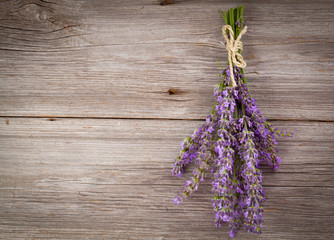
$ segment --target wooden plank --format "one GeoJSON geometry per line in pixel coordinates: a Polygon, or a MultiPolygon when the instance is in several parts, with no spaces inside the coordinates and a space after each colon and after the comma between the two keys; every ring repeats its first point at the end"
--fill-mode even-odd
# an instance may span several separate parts
{"type": "MultiPolygon", "coordinates": [[[[226,50],[217,42],[223,40],[221,33],[222,20],[217,12],[235,6],[234,1],[173,1],[174,4],[161,5],[158,1],[143,0],[139,1],[101,1],[97,3],[90,1],[67,1],[54,2],[42,1],[0,1],[0,52],[1,56],[0,69],[0,116],[61,116],[84,117],[202,119],[208,114],[213,103],[212,93],[213,85],[219,82],[217,60],[224,63],[226,59],[226,50]]],[[[334,33],[331,29],[334,23],[334,6],[331,1],[262,1],[248,1],[245,5],[245,17],[248,21],[250,31],[244,36],[245,49],[243,53],[248,65],[245,69],[250,88],[265,116],[272,119],[334,120],[334,82],[332,82],[334,54],[332,50],[334,33]]]]}
{"type": "MultiPolygon", "coordinates": [[[[213,222],[214,218],[210,201],[211,197],[208,186],[200,188],[188,201],[179,206],[173,205],[172,200],[175,195],[175,187],[171,186],[86,184],[82,182],[70,181],[65,183],[56,190],[50,191],[38,186],[29,189],[11,188],[1,191],[0,224],[0,230],[4,239],[24,238],[33,239],[151,239],[220,239],[228,236],[228,227],[216,228],[213,222]]],[[[333,188],[266,187],[267,200],[265,206],[263,232],[260,236],[250,236],[242,229],[238,234],[238,239],[330,239],[333,235],[333,188]]]]}
{"type": "MultiPolygon", "coordinates": [[[[80,179],[85,176],[92,176],[92,181],[97,179],[109,181],[105,184],[179,184],[180,180],[170,175],[170,170],[179,149],[179,143],[201,125],[202,121],[156,120],[134,120],[58,119],[19,118],[1,118],[1,158],[2,175],[9,181],[16,181],[17,174],[29,184],[29,179],[33,176],[42,176],[41,182],[57,184],[58,180],[53,181],[52,178],[80,179]],[[112,176],[105,179],[108,175],[112,176]]],[[[315,123],[277,122],[277,126],[295,133],[295,137],[291,139],[281,139],[279,148],[283,163],[279,171],[274,172],[268,167],[264,167],[265,184],[271,186],[312,186],[325,187],[334,186],[332,157],[334,153],[333,129],[334,123],[315,123]]],[[[187,176],[192,173],[190,166],[187,176]]]]}
{"type": "MultiPolygon", "coordinates": [[[[136,120],[49,118],[0,118],[0,233],[6,239],[19,238],[88,239],[217,239],[228,234],[226,228],[219,229],[214,227],[210,200],[211,199],[209,180],[186,202],[180,206],[173,205],[172,200],[186,179],[170,176],[170,169],[179,147],[179,142],[203,122],[201,121],[163,120],[136,120]]],[[[267,167],[264,173],[264,183],[266,194],[264,233],[259,237],[250,236],[241,230],[238,239],[329,239],[333,234],[333,175],[334,165],[332,159],[334,149],[333,130],[334,123],[318,122],[274,122],[277,126],[295,133],[295,138],[280,140],[280,149],[283,160],[283,166],[274,174],[267,167]]]]}

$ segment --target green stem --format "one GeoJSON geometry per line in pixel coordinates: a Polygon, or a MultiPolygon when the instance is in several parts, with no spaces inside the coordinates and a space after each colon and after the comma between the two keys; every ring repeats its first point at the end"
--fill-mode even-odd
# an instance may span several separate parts
{"type": "MultiPolygon", "coordinates": [[[[219,9],[219,12],[222,17],[225,21],[225,24],[231,26],[233,30],[235,40],[238,37],[242,29],[234,24],[238,21],[241,23],[241,19],[243,19],[243,5],[239,6],[240,7],[230,9],[224,12],[224,15],[219,9]]],[[[238,156],[237,152],[235,152],[235,163],[233,167],[233,180],[236,181],[236,176],[240,162],[241,161],[238,156]]],[[[240,105],[236,105],[235,108],[235,119],[237,119],[240,117],[239,114],[240,105]]],[[[245,106],[241,102],[242,114],[245,115],[245,106]]],[[[246,84],[247,86],[247,82],[245,77],[243,77],[242,82],[246,84]]],[[[229,66],[229,64],[232,64],[232,68],[234,63],[229,63],[227,60],[227,66],[229,66]]],[[[224,76],[223,75],[223,79],[222,86],[224,86],[224,76]]],[[[245,120],[245,127],[247,131],[247,124],[245,120]]],[[[242,68],[240,73],[244,74],[244,72],[242,68]]],[[[241,51],[238,52],[241,53],[241,51]]]]}
{"type": "MultiPolygon", "coordinates": [[[[245,107],[243,103],[241,103],[242,105],[242,110],[243,116],[246,116],[245,111],[245,107]]],[[[246,130],[247,131],[248,131],[247,124],[246,120],[244,118],[244,122],[246,130]]]]}
{"type": "Polygon", "coordinates": [[[215,107],[217,102],[215,100],[215,102],[212,109],[211,114],[215,115],[214,116],[213,118],[215,118],[216,114],[216,112],[215,107]]]}
{"type": "Polygon", "coordinates": [[[220,65],[218,61],[216,61],[219,66],[224,70],[224,68],[220,65]]]}

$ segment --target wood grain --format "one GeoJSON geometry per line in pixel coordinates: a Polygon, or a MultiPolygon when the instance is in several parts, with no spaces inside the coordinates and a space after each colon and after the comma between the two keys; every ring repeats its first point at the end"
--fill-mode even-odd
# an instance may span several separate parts
{"type": "MultiPolygon", "coordinates": [[[[212,92],[214,84],[218,83],[220,70],[216,63],[217,59],[224,65],[226,58],[226,50],[217,42],[223,40],[221,33],[222,19],[216,10],[236,6],[235,2],[201,1],[170,1],[175,4],[162,4],[158,1],[100,1],[96,3],[89,1],[54,1],[0,1],[0,52],[1,56],[0,69],[0,116],[50,116],[128,118],[202,119],[208,114],[213,101],[212,92]]],[[[246,1],[245,16],[249,24],[249,30],[243,39],[245,44],[244,56],[249,66],[245,69],[250,88],[265,116],[271,119],[334,120],[334,86],[333,82],[334,36],[334,6],[331,1],[246,1]]]]}
{"type": "Polygon", "coordinates": [[[223,40],[221,33],[222,21],[217,9],[225,10],[243,3],[249,28],[243,39],[244,45],[243,55],[247,63],[245,70],[250,89],[264,115],[283,130],[294,132],[293,138],[279,140],[279,149],[283,162],[279,170],[275,172],[266,166],[262,166],[266,196],[263,232],[260,236],[250,235],[241,230],[236,239],[332,239],[334,235],[334,164],[333,160],[334,150],[334,5],[332,0],[279,1],[275,0],[241,1],[137,0],[90,1],[86,0],[0,0],[0,239],[190,239],[207,240],[228,238],[228,228],[214,228],[209,180],[181,206],[173,206],[173,199],[187,178],[191,176],[191,165],[182,179],[171,176],[170,171],[181,141],[198,127],[209,112],[213,103],[213,86],[220,81],[217,59],[223,66],[227,58],[226,49],[218,42],[223,40]]]}
{"type": "MultiPolygon", "coordinates": [[[[179,180],[170,176],[170,169],[179,149],[179,145],[184,137],[189,135],[204,122],[199,121],[159,120],[130,120],[62,119],[18,118],[2,118],[1,125],[1,163],[4,170],[2,174],[8,178],[16,179],[18,171],[22,173],[20,177],[28,181],[34,174],[45,171],[45,177],[52,179],[52,172],[47,171],[52,168],[56,175],[61,174],[64,178],[73,177],[75,173],[83,174],[110,181],[108,184],[178,184],[179,180]],[[36,169],[36,165],[42,167],[36,169]],[[110,178],[104,178],[110,174],[110,178]]],[[[334,132],[334,123],[318,123],[274,122],[283,129],[294,132],[295,137],[291,139],[284,139],[280,141],[279,147],[284,163],[279,171],[275,173],[267,166],[263,171],[271,177],[264,183],[271,186],[310,186],[325,187],[334,186],[332,157],[334,153],[334,144],[332,136],[334,132]]]]}
{"type": "MultiPolygon", "coordinates": [[[[228,234],[226,228],[214,228],[210,199],[211,198],[209,180],[181,206],[174,206],[172,200],[183,184],[185,178],[179,179],[170,175],[170,170],[181,140],[192,132],[203,121],[161,120],[137,120],[42,118],[0,118],[0,173],[1,185],[0,230],[5,238],[18,237],[66,239],[217,239],[228,234]]],[[[295,133],[295,138],[280,140],[280,148],[283,164],[276,173],[264,167],[264,184],[266,195],[264,232],[260,237],[252,236],[240,231],[239,239],[321,239],[332,236],[334,184],[333,172],[334,166],[332,159],[334,148],[333,131],[334,123],[292,122],[274,122],[277,126],[295,133]]]]}
{"type": "MultiPolygon", "coordinates": [[[[2,197],[0,230],[4,239],[22,238],[35,239],[199,239],[219,239],[228,237],[228,231],[226,227],[216,228],[213,223],[212,207],[210,201],[209,188],[205,186],[198,191],[189,201],[177,207],[170,202],[175,195],[175,186],[123,185],[87,184],[74,181],[65,183],[68,189],[63,186],[57,190],[47,191],[40,187],[20,190],[10,189],[2,191],[6,196],[2,197]]],[[[319,188],[278,187],[276,188],[266,188],[267,199],[265,207],[263,233],[259,236],[249,235],[243,230],[238,233],[238,239],[330,239],[333,235],[333,207],[332,200],[334,193],[333,189],[319,188]]]]}

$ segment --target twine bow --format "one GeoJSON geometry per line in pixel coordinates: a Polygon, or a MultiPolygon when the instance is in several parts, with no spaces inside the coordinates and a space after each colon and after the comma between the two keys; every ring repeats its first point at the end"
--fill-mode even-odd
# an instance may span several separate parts
{"type": "Polygon", "coordinates": [[[232,27],[229,25],[224,25],[222,28],[222,33],[226,41],[226,42],[225,46],[228,52],[228,57],[230,72],[231,83],[232,87],[236,87],[236,83],[234,77],[233,68],[233,64],[237,66],[237,67],[244,68],[246,67],[246,62],[244,61],[242,56],[238,51],[243,49],[243,45],[241,39],[242,35],[246,33],[247,29],[246,25],[239,34],[237,38],[238,39],[234,39],[234,33],[232,27]],[[228,37],[227,30],[229,31],[229,35],[228,37]]]}

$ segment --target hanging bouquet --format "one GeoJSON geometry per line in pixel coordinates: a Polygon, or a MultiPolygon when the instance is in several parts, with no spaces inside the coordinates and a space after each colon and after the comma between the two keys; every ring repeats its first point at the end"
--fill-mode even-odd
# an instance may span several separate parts
{"type": "Polygon", "coordinates": [[[234,237],[238,229],[243,225],[248,232],[261,233],[262,224],[263,206],[265,199],[264,190],[261,184],[262,180],[262,173],[259,168],[260,164],[266,164],[272,166],[274,170],[278,169],[281,160],[278,154],[276,136],[290,136],[290,133],[282,133],[263,117],[248,89],[247,83],[243,70],[246,66],[241,54],[242,47],[241,36],[247,31],[246,21],[243,17],[243,6],[234,9],[230,9],[223,13],[219,11],[226,23],[222,30],[226,42],[225,46],[228,52],[228,66],[221,71],[222,82],[214,87],[215,102],[211,114],[207,116],[205,123],[195,131],[191,137],[187,137],[182,143],[181,150],[173,165],[172,174],[181,177],[185,168],[189,163],[194,162],[197,166],[191,178],[185,182],[184,187],[174,200],[174,204],[179,204],[183,201],[192,193],[198,189],[200,183],[204,181],[204,177],[211,173],[212,179],[213,205],[216,226],[221,226],[224,222],[229,224],[231,237],[234,237]]]}

